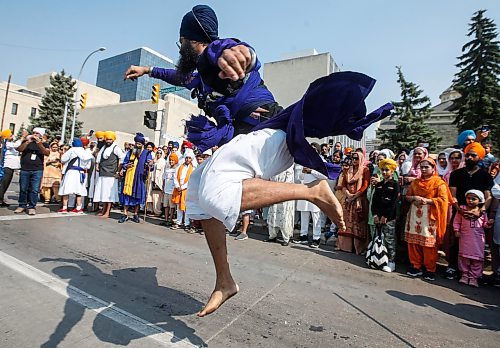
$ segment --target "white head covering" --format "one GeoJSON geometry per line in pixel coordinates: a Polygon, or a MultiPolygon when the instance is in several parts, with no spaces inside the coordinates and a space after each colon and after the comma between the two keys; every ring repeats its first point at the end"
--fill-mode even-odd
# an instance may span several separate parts
{"type": "Polygon", "coordinates": [[[45,135],[46,129],[44,128],[39,127],[35,127],[33,130],[33,132],[36,132],[42,135],[43,136],[45,135]]]}
{"type": "Polygon", "coordinates": [[[482,192],[478,190],[472,189],[473,190],[468,190],[465,195],[466,197],[469,194],[473,194],[477,196],[479,199],[480,203],[484,203],[485,202],[485,198],[483,192],[482,192]]]}
{"type": "Polygon", "coordinates": [[[438,175],[441,177],[442,177],[447,173],[449,165],[449,156],[450,152],[446,152],[446,151],[447,150],[439,152],[439,153],[436,159],[436,166],[438,171],[438,175]],[[442,154],[444,154],[447,162],[447,166],[444,168],[441,167],[438,160],[439,160],[439,156],[442,154]]]}
{"type": "Polygon", "coordinates": [[[201,154],[211,156],[213,155],[213,153],[212,149],[208,149],[201,154]]]}
{"type": "Polygon", "coordinates": [[[386,148],[379,151],[379,154],[381,154],[381,153],[385,155],[387,159],[394,159],[395,154],[394,153],[392,150],[386,148]]]}

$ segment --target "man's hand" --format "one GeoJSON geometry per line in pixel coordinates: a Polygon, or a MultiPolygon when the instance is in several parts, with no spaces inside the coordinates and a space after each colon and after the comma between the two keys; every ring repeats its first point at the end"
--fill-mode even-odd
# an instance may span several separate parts
{"type": "Polygon", "coordinates": [[[387,224],[387,218],[382,216],[380,219],[380,224],[384,225],[387,224]]]}
{"type": "Polygon", "coordinates": [[[137,66],[131,65],[125,73],[124,78],[124,80],[129,79],[133,81],[139,77],[149,73],[151,68],[142,66],[137,66]]]}
{"type": "Polygon", "coordinates": [[[252,56],[249,48],[243,45],[238,45],[229,49],[225,49],[222,53],[218,60],[218,65],[221,70],[223,70],[219,73],[219,77],[223,79],[230,79],[236,81],[245,77],[247,67],[251,64],[252,56]]]}

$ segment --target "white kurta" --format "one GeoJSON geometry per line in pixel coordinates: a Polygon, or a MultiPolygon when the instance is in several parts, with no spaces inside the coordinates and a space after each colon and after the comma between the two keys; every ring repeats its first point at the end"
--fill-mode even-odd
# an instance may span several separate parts
{"type": "Polygon", "coordinates": [[[213,156],[202,163],[191,175],[187,195],[187,212],[190,219],[205,220],[213,217],[222,222],[230,230],[234,229],[240,212],[242,193],[242,180],[258,177],[267,180],[289,168],[293,163],[293,158],[289,152],[286,143],[286,134],[283,130],[263,129],[244,135],[239,135],[216,151],[213,156]]]}
{"type": "Polygon", "coordinates": [[[74,194],[80,196],[87,196],[86,179],[81,183],[81,172],[78,170],[72,170],[67,168],[70,161],[75,158],[80,158],[74,162],[73,166],[78,166],[84,169],[90,168],[91,162],[93,155],[81,147],[73,147],[63,154],[60,161],[64,164],[63,171],[63,178],[58,194],[62,196],[65,195],[74,194]]]}
{"type": "MultiPolygon", "coordinates": [[[[109,202],[114,203],[119,201],[119,190],[118,179],[111,177],[103,177],[99,176],[99,172],[94,171],[95,175],[95,184],[93,200],[95,202],[109,202]]],[[[102,147],[98,154],[96,160],[97,165],[104,159],[108,159],[112,152],[118,157],[118,162],[121,163],[125,157],[125,153],[117,146],[114,144],[108,147],[102,147]]]]}
{"type": "MultiPolygon", "coordinates": [[[[318,212],[320,211],[319,207],[308,201],[304,200],[298,200],[296,209],[299,211],[318,212]]],[[[313,169],[311,173],[304,173],[303,181],[304,185],[315,181],[318,180],[326,179],[326,177],[322,174],[314,170],[313,169]]]]}
{"type": "MultiPolygon", "coordinates": [[[[280,230],[285,241],[289,241],[293,235],[295,211],[295,201],[287,201],[269,206],[267,220],[269,231],[269,238],[275,238],[280,230]]],[[[290,168],[276,176],[272,177],[270,181],[292,183],[294,182],[294,168],[292,165],[290,168]]]]}

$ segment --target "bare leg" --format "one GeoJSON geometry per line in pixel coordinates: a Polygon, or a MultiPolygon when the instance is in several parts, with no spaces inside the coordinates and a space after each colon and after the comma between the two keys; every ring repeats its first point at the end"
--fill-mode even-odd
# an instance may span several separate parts
{"type": "Polygon", "coordinates": [[[62,207],[65,209],[67,209],[69,198],[69,196],[67,195],[63,196],[62,197],[62,207]]]}
{"type": "MultiPolygon", "coordinates": [[[[243,180],[243,191],[240,211],[255,209],[286,201],[301,199],[307,200],[315,204],[328,215],[330,219],[336,223],[340,230],[345,230],[345,224],[343,220],[341,206],[331,190],[326,180],[317,181],[306,185],[275,182],[255,178],[243,180]]],[[[240,290],[231,275],[227,255],[225,228],[222,222],[213,218],[209,220],[203,220],[202,224],[216,269],[216,281],[215,288],[205,307],[197,315],[202,317],[216,311],[223,303],[236,294],[240,290]]]]}
{"type": "Polygon", "coordinates": [[[207,232],[205,234],[216,269],[216,281],[215,288],[205,307],[197,314],[200,317],[210,314],[216,310],[227,300],[236,294],[239,289],[237,285],[234,281],[231,274],[228,261],[226,241],[225,226],[219,221],[213,218],[208,220],[202,220],[203,229],[207,232]]]}
{"type": "Polygon", "coordinates": [[[339,228],[341,231],[345,229],[345,224],[343,218],[342,208],[339,202],[331,190],[326,180],[315,181],[309,184],[297,184],[268,181],[258,178],[248,179],[243,181],[243,186],[241,210],[257,209],[286,201],[297,200],[303,199],[311,202],[318,206],[339,228]]]}
{"type": "Polygon", "coordinates": [[[110,214],[110,212],[112,204],[111,202],[105,202],[107,203],[103,203],[103,208],[101,217],[102,216],[104,218],[109,218],[110,214]]]}
{"type": "Polygon", "coordinates": [[[250,223],[250,215],[248,214],[244,214],[242,218],[242,226],[241,233],[246,234],[250,223]]]}

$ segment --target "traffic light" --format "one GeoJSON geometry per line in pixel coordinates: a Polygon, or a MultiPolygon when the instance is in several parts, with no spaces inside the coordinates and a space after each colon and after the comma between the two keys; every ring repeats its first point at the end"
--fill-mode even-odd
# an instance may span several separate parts
{"type": "Polygon", "coordinates": [[[81,109],[85,109],[86,108],[87,98],[87,93],[83,93],[82,95],[81,93],[80,102],[80,107],[81,109]]]}
{"type": "Polygon", "coordinates": [[[152,87],[152,94],[151,99],[153,104],[158,104],[158,101],[160,97],[160,84],[154,84],[152,87]]]}
{"type": "Polygon", "coordinates": [[[157,112],[155,111],[145,111],[144,120],[144,126],[148,127],[147,128],[155,130],[157,125],[157,112]]]}

